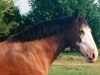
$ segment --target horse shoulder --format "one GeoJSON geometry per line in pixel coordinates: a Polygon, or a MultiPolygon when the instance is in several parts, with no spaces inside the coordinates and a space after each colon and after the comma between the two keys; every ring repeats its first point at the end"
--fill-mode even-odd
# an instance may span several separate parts
{"type": "MultiPolygon", "coordinates": [[[[17,43],[13,43],[15,44],[8,44],[10,45],[6,44],[2,45],[2,50],[1,51],[5,50],[4,54],[3,54],[1,58],[0,56],[0,75],[11,75],[9,74],[17,75],[15,74],[20,75],[34,75],[32,74],[37,75],[46,75],[45,71],[44,71],[42,66],[39,64],[37,63],[40,62],[37,58],[37,56],[32,53],[30,52],[32,51],[26,51],[30,48],[26,48],[28,47],[24,45],[17,43]],[[5,48],[3,47],[6,46],[5,48]],[[25,48],[23,47],[25,46],[25,48]]],[[[1,57],[1,53],[0,55],[1,57]]]]}

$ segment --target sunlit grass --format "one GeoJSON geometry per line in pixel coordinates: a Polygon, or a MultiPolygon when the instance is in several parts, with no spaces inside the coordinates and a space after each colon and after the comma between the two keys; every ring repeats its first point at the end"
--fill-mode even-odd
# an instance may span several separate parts
{"type": "Polygon", "coordinates": [[[78,53],[64,53],[58,58],[57,59],[52,65],[49,71],[49,75],[100,75],[100,57],[96,63],[88,63],[86,62],[84,57],[78,53]]]}

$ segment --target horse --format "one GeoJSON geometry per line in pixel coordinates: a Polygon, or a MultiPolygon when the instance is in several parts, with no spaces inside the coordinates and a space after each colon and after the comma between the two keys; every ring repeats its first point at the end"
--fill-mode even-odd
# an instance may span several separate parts
{"type": "Polygon", "coordinates": [[[48,71],[50,66],[60,53],[64,51],[65,48],[69,47],[77,49],[84,55],[87,61],[88,62],[93,63],[91,62],[96,62],[96,61],[98,57],[98,51],[96,45],[92,36],[91,29],[88,24],[85,18],[81,16],[79,16],[78,11],[75,11],[72,16],[63,17],[51,20],[44,22],[38,23],[38,24],[34,26],[23,30],[15,34],[10,36],[8,39],[3,42],[0,43],[0,75],[48,75],[48,71]]]}

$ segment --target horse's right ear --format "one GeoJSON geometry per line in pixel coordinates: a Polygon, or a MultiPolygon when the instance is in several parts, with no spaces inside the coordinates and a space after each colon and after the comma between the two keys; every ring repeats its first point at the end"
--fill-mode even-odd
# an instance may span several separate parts
{"type": "Polygon", "coordinates": [[[73,16],[74,22],[77,22],[79,18],[79,10],[76,9],[74,13],[73,12],[73,16]]]}

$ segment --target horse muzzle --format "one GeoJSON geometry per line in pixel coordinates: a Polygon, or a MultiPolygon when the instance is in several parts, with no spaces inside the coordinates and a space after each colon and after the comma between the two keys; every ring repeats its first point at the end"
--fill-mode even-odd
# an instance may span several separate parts
{"type": "Polygon", "coordinates": [[[97,58],[95,54],[96,53],[92,53],[90,57],[88,54],[86,56],[87,62],[92,63],[96,62],[97,58]]]}

